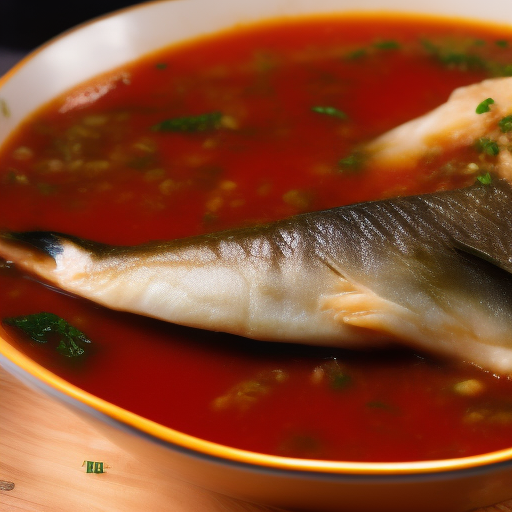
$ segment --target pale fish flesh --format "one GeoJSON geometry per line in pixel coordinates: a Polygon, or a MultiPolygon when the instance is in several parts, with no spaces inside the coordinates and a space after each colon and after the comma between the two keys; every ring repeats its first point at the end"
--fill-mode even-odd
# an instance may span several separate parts
{"type": "Polygon", "coordinates": [[[376,165],[391,172],[406,168],[414,168],[420,161],[444,152],[447,148],[454,149],[473,146],[482,136],[494,141],[502,150],[495,156],[495,171],[497,175],[512,182],[512,153],[508,150],[512,145],[512,132],[503,132],[498,123],[503,119],[512,114],[512,77],[490,79],[456,89],[445,103],[425,115],[405,123],[375,139],[361,148],[366,157],[366,165],[371,166],[376,165]],[[477,107],[489,97],[492,101],[487,112],[477,113],[477,107]]]}
{"type": "Polygon", "coordinates": [[[275,223],[165,242],[155,242],[132,247],[106,245],[56,233],[38,232],[6,234],[0,238],[0,256],[55,286],[114,309],[127,311],[197,328],[222,331],[256,339],[361,348],[393,343],[463,360],[501,374],[512,374],[512,187],[508,181],[495,179],[491,184],[478,183],[465,189],[364,203],[300,215],[275,223]]]}

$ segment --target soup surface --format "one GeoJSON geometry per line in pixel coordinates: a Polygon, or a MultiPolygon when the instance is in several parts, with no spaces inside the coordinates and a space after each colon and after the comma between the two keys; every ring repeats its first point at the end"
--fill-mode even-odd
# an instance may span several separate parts
{"type": "MultiPolygon", "coordinates": [[[[300,213],[359,201],[466,186],[493,167],[493,157],[472,146],[459,153],[439,155],[416,168],[394,173],[365,166],[357,150],[360,144],[445,102],[453,89],[491,76],[512,75],[512,32],[474,25],[415,18],[338,17],[267,23],[232,31],[161,51],[76,88],[32,116],[4,145],[0,154],[0,225],[7,230],[53,230],[113,244],[133,244],[158,239],[169,239],[273,220],[300,213]]],[[[52,312],[83,332],[92,341],[81,357],[66,357],[56,350],[55,340],[39,344],[8,325],[14,343],[47,368],[87,391],[145,417],[194,436],[248,450],[293,457],[361,461],[401,461],[461,457],[512,446],[512,379],[484,372],[468,364],[447,362],[402,350],[361,352],[252,341],[224,334],[199,331],[105,309],[46,287],[3,262],[0,267],[0,317],[4,319],[43,312],[52,312]]]]}

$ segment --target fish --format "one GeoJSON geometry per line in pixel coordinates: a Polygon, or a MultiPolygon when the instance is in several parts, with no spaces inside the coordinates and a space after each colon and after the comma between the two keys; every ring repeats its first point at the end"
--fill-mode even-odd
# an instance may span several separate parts
{"type": "MultiPolygon", "coordinates": [[[[453,150],[473,146],[482,137],[495,142],[498,148],[502,149],[495,157],[495,174],[512,182],[512,153],[508,150],[512,145],[512,130],[500,128],[500,121],[512,115],[512,77],[502,77],[489,79],[456,89],[452,92],[447,101],[426,114],[402,124],[386,132],[363,145],[360,151],[369,167],[376,166],[383,172],[395,172],[407,168],[414,168],[422,160],[443,153],[448,149],[453,150]],[[483,101],[485,106],[479,114],[476,110],[483,101]]],[[[509,118],[509,127],[512,126],[512,118],[509,118]]]]}
{"type": "Polygon", "coordinates": [[[225,332],[251,339],[361,349],[401,345],[440,357],[471,363],[496,374],[512,375],[512,186],[508,180],[496,178],[461,189],[371,201],[320,211],[305,213],[267,224],[166,241],[155,241],[133,246],[110,245],[55,232],[7,232],[0,234],[0,256],[43,282],[112,309],[134,313],[190,327],[225,332]]]}

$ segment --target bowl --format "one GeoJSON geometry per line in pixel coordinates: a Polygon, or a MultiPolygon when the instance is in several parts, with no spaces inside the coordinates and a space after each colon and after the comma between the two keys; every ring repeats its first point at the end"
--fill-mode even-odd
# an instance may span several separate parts
{"type": "MultiPolygon", "coordinates": [[[[8,333],[2,329],[0,333],[0,364],[22,381],[63,403],[92,423],[115,443],[172,478],[178,478],[217,492],[252,502],[297,510],[351,512],[376,510],[393,512],[426,511],[463,512],[512,498],[512,448],[476,456],[454,459],[396,463],[368,463],[297,459],[255,453],[209,442],[163,426],[106,401],[73,385],[41,366],[19,350],[11,341],[8,333]]],[[[370,13],[378,11],[416,13],[473,19],[512,25],[512,12],[507,0],[459,1],[428,0],[411,3],[407,0],[260,0],[256,2],[238,2],[234,0],[178,0],[148,2],[93,21],[68,32],[38,49],[17,65],[0,80],[0,98],[9,109],[9,115],[0,118],[0,142],[6,139],[22,120],[41,105],[81,82],[168,45],[222,29],[263,19],[336,12],[364,11],[370,13]]]]}

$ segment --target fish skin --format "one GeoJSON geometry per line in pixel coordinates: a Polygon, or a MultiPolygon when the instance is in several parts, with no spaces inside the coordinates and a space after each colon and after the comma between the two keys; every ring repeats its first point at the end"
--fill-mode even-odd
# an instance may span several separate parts
{"type": "Polygon", "coordinates": [[[261,226],[232,230],[165,242],[154,242],[132,247],[107,245],[57,233],[10,233],[0,237],[0,256],[58,287],[109,307],[194,327],[223,331],[255,339],[360,348],[398,343],[432,353],[468,361],[495,372],[512,374],[512,187],[507,181],[495,179],[490,185],[477,184],[465,189],[362,203],[297,216],[261,226]]]}

